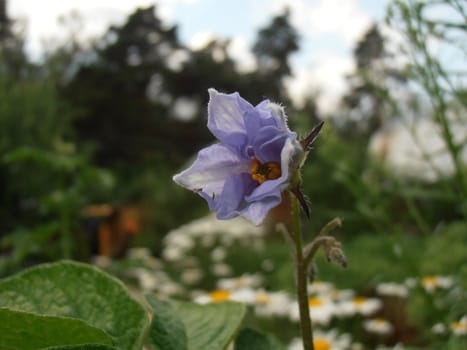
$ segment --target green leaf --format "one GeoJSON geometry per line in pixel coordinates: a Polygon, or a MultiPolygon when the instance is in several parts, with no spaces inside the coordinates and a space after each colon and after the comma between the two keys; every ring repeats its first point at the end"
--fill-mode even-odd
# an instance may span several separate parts
{"type": "Polygon", "coordinates": [[[121,282],[96,268],[89,265],[73,262],[66,261],[57,263],[45,264],[32,268],[0,282],[0,306],[20,311],[29,312],[46,315],[71,317],[81,319],[91,325],[107,332],[112,338],[115,345],[120,348],[138,350],[142,348],[144,334],[149,322],[147,315],[143,307],[133,300],[121,282]]]}
{"type": "Polygon", "coordinates": [[[120,350],[116,348],[115,347],[102,344],[83,344],[81,345],[73,345],[65,346],[49,347],[41,349],[42,350],[120,350]]]}
{"type": "Polygon", "coordinates": [[[47,347],[62,345],[67,345],[93,343],[98,343],[112,345],[112,339],[103,331],[97,328],[91,326],[80,320],[54,316],[46,316],[10,310],[11,309],[0,308],[0,349],[19,350],[34,350],[47,347]]]}
{"type": "Polygon", "coordinates": [[[175,309],[174,306],[167,301],[160,301],[151,295],[146,295],[146,299],[151,307],[154,313],[149,335],[149,341],[153,348],[159,350],[187,350],[187,338],[185,326],[175,309]]]}
{"type": "Polygon", "coordinates": [[[244,304],[228,302],[203,305],[178,301],[171,301],[182,320],[185,325],[188,339],[188,350],[216,350],[225,349],[231,341],[240,326],[245,314],[246,308],[244,304]]]}
{"type": "Polygon", "coordinates": [[[285,347],[273,336],[269,334],[262,333],[250,328],[245,328],[240,331],[235,341],[235,350],[285,350],[285,347]]]}

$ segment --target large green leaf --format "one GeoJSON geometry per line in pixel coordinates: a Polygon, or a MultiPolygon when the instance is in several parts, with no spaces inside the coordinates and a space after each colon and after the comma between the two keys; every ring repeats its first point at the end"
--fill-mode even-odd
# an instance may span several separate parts
{"type": "Polygon", "coordinates": [[[218,350],[225,349],[232,339],[240,326],[245,314],[246,309],[244,304],[228,302],[202,305],[187,302],[171,301],[182,320],[185,325],[188,339],[188,350],[218,350]]]}
{"type": "Polygon", "coordinates": [[[84,344],[89,343],[98,343],[111,345],[112,341],[111,337],[101,330],[91,326],[80,320],[62,317],[52,316],[46,316],[10,310],[11,309],[0,308],[0,349],[19,350],[34,350],[52,346],[84,344]]]}
{"type": "Polygon", "coordinates": [[[144,333],[149,324],[147,315],[143,307],[133,300],[121,282],[96,268],[89,265],[73,262],[66,261],[41,265],[25,271],[0,282],[0,307],[5,307],[16,310],[46,315],[64,316],[81,319],[93,326],[105,330],[111,337],[118,348],[140,350],[142,346],[144,333]]]}
{"type": "Polygon", "coordinates": [[[84,344],[82,345],[73,345],[65,346],[49,347],[41,349],[42,350],[121,350],[112,346],[101,344],[84,344]]]}
{"type": "Polygon", "coordinates": [[[269,334],[264,334],[257,331],[249,328],[245,328],[240,331],[235,341],[235,350],[285,350],[285,347],[273,336],[269,334]]]}
{"type": "Polygon", "coordinates": [[[184,323],[172,304],[167,301],[161,301],[150,295],[146,295],[146,299],[151,307],[153,312],[153,317],[148,339],[152,348],[159,350],[187,350],[187,337],[184,323]]]}

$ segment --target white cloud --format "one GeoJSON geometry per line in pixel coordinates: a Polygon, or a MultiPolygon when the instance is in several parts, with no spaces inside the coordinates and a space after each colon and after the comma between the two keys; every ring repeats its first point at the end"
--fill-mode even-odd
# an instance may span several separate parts
{"type": "MultiPolygon", "coordinates": [[[[154,5],[155,0],[101,0],[97,1],[93,0],[43,0],[39,1],[23,0],[16,0],[8,2],[8,11],[10,18],[19,19],[26,22],[26,30],[25,35],[27,39],[26,49],[33,57],[38,58],[43,50],[42,43],[44,39],[64,40],[69,33],[60,26],[58,18],[63,15],[68,16],[73,9],[83,18],[82,25],[79,31],[79,39],[83,40],[102,35],[111,24],[120,24],[125,20],[128,15],[138,7],[145,7],[154,5]]],[[[156,3],[156,8],[157,14],[163,21],[171,23],[173,20],[174,7],[179,3],[194,4],[202,0],[161,0],[156,3]]]]}
{"type": "Polygon", "coordinates": [[[341,56],[331,52],[322,51],[314,55],[312,61],[307,65],[294,69],[293,76],[285,82],[293,102],[298,105],[302,105],[307,97],[311,96],[318,92],[318,106],[321,112],[327,114],[335,110],[336,106],[346,87],[345,75],[351,72],[354,68],[354,64],[351,58],[346,56],[341,56]]]}
{"type": "Polygon", "coordinates": [[[311,2],[306,0],[274,0],[272,7],[274,13],[281,13],[286,6],[291,10],[291,20],[294,26],[305,36],[314,37],[324,34],[332,34],[343,40],[346,44],[354,44],[356,40],[361,37],[371,23],[371,18],[368,13],[361,8],[357,0],[319,0],[311,2]]]}
{"type": "Polygon", "coordinates": [[[198,32],[193,35],[189,40],[189,41],[187,45],[190,49],[197,51],[195,50],[200,50],[206,47],[209,43],[217,38],[217,37],[213,32],[201,31],[203,32],[198,32]]]}

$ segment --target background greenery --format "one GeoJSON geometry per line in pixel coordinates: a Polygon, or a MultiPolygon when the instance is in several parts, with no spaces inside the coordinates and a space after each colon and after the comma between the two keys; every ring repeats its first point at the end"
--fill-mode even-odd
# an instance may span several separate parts
{"type": "MultiPolygon", "coordinates": [[[[287,106],[291,127],[304,136],[322,117],[312,96],[301,109],[292,105],[285,91],[284,80],[291,73],[289,59],[300,47],[300,38],[290,23],[288,11],[271,19],[268,25],[258,31],[253,50],[260,69],[249,73],[238,72],[226,49],[227,40],[216,39],[200,50],[191,50],[179,41],[176,27],[163,26],[154,7],[136,9],[121,26],[109,28],[105,35],[91,43],[78,42],[73,36],[63,45],[48,51],[41,63],[33,62],[23,52],[24,37],[13,30],[14,19],[2,19],[0,30],[0,276],[8,276],[28,266],[64,258],[89,261],[94,251],[84,231],[82,211],[88,205],[106,203],[116,207],[137,203],[142,213],[141,230],[128,245],[149,247],[155,256],[161,256],[163,236],[170,230],[208,212],[202,199],[174,185],[171,178],[201,147],[214,141],[206,127],[207,88],[214,87],[221,91],[238,91],[249,101],[256,104],[266,96],[287,106]],[[173,104],[184,97],[197,105],[195,116],[187,122],[178,116],[173,104]],[[176,69],[169,66],[167,57],[182,50],[188,58],[176,69]],[[226,59],[214,59],[219,51],[226,59]]],[[[391,50],[378,22],[370,28],[354,49],[355,72],[348,77],[348,91],[334,114],[329,117],[303,172],[303,191],[310,199],[313,219],[305,222],[305,231],[311,235],[336,215],[344,219],[344,227],[337,234],[344,244],[349,260],[349,269],[340,271],[318,260],[319,274],[343,287],[367,290],[384,280],[403,281],[406,277],[438,274],[455,275],[465,292],[467,285],[467,176],[462,154],[466,140],[455,140],[454,127],[465,125],[467,108],[466,71],[453,71],[428,48],[428,37],[452,47],[465,57],[467,10],[462,2],[453,0],[431,1],[392,1],[388,9],[387,24],[405,37],[400,48],[391,50]],[[410,131],[426,119],[438,125],[454,165],[453,175],[430,182],[398,176],[369,153],[369,143],[375,133],[396,122],[404,124],[410,131]],[[454,20],[434,19],[427,14],[440,6],[455,12],[454,20]],[[407,57],[404,64],[396,64],[395,56],[407,57]],[[410,98],[408,102],[400,100],[401,91],[410,98]]],[[[267,277],[272,289],[291,289],[291,267],[279,237],[268,237],[268,258],[276,262],[277,268],[267,277]]],[[[429,326],[436,315],[426,304],[430,302],[421,295],[407,309],[407,316],[420,330],[429,326]]],[[[235,273],[254,272],[264,258],[232,249],[229,262],[235,273]]],[[[452,302],[455,318],[467,313],[464,295],[452,302]]],[[[205,287],[213,286],[213,281],[206,281],[205,287]]]]}

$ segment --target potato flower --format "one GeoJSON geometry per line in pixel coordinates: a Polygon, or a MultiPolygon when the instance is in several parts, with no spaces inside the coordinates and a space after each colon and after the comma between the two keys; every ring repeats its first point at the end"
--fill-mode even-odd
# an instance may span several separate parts
{"type": "Polygon", "coordinates": [[[244,217],[256,225],[261,224],[269,211],[281,202],[281,192],[291,187],[291,183],[306,152],[302,144],[298,141],[296,133],[289,130],[284,109],[266,99],[254,107],[237,93],[228,94],[220,93],[213,89],[209,89],[210,100],[208,106],[208,128],[219,142],[202,149],[194,162],[189,168],[174,176],[174,181],[180,185],[197,193],[206,200],[211,210],[215,211],[218,219],[230,219],[237,216],[244,217]]]}

